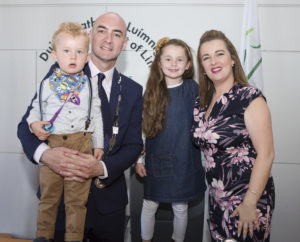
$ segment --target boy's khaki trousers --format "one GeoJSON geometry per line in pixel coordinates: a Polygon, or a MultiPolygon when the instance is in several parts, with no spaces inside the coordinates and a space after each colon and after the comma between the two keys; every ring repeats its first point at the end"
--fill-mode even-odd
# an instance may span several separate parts
{"type": "MultiPolygon", "coordinates": [[[[57,210],[63,193],[64,191],[64,200],[66,216],[66,226],[65,241],[81,241],[83,240],[86,211],[86,205],[90,189],[91,179],[90,179],[83,183],[81,183],[74,181],[64,181],[64,177],[54,172],[46,166],[40,166],[40,180],[41,198],[38,209],[37,228],[36,237],[44,237],[48,239],[54,239],[55,225],[57,214],[57,210]]],[[[92,154],[91,135],[90,133],[78,132],[78,133],[58,135],[50,135],[48,138],[48,144],[51,148],[58,147],[64,147],[80,151],[81,153],[92,154]]]]}

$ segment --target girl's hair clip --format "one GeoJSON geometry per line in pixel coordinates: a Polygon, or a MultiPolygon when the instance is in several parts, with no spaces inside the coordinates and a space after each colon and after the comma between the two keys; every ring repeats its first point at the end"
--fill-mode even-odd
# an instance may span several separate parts
{"type": "Polygon", "coordinates": [[[155,49],[156,53],[158,53],[161,49],[170,39],[169,37],[164,37],[159,40],[157,42],[155,49]]]}

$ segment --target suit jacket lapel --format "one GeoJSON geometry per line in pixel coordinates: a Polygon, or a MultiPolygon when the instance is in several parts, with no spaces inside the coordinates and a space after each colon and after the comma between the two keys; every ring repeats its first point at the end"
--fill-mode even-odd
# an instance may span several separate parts
{"type": "Polygon", "coordinates": [[[88,63],[86,63],[83,70],[86,76],[87,75],[90,79],[91,77],[91,73],[88,63]]]}

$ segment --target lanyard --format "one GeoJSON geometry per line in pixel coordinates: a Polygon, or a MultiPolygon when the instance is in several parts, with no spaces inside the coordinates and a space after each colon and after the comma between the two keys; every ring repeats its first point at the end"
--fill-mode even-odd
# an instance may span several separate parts
{"type": "Polygon", "coordinates": [[[107,153],[107,155],[109,155],[113,148],[116,143],[116,137],[119,132],[119,111],[120,103],[122,98],[121,97],[121,93],[122,89],[121,82],[122,80],[121,75],[118,81],[119,88],[118,99],[118,100],[115,113],[114,116],[114,120],[112,130],[112,137],[110,138],[109,145],[109,149],[107,153]]]}
{"type": "MultiPolygon", "coordinates": [[[[109,146],[108,151],[105,155],[105,156],[109,156],[113,148],[116,143],[116,137],[119,132],[119,111],[121,100],[121,94],[122,88],[121,83],[122,79],[120,74],[118,75],[120,76],[118,82],[119,87],[118,100],[115,113],[114,116],[114,118],[112,130],[112,135],[109,141],[109,146]]],[[[94,181],[95,186],[100,189],[103,189],[105,186],[102,182],[99,177],[96,177],[94,181]]]]}

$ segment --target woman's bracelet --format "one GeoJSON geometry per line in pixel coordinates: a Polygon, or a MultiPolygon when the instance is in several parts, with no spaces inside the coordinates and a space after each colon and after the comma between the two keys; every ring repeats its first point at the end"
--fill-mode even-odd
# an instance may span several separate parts
{"type": "Polygon", "coordinates": [[[261,196],[261,193],[259,193],[256,191],[252,190],[249,188],[248,187],[248,191],[255,195],[261,196]]]}

